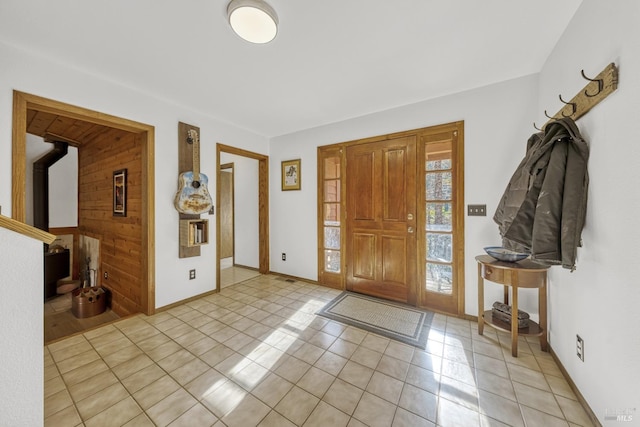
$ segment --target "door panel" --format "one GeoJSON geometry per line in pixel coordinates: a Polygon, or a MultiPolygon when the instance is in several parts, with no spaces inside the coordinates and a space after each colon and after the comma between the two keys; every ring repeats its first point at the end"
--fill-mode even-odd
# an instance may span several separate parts
{"type": "Polygon", "coordinates": [[[347,148],[347,174],[346,179],[347,195],[346,248],[346,286],[348,290],[386,298],[412,304],[416,303],[417,292],[415,279],[417,270],[416,253],[415,213],[416,205],[416,136],[409,136],[395,139],[351,146],[347,148]]]}

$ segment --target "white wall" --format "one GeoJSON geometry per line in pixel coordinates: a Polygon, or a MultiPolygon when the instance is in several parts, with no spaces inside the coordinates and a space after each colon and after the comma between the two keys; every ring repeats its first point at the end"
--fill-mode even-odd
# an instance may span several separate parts
{"type": "MultiPolygon", "coordinates": [[[[398,108],[272,139],[270,147],[271,270],[317,281],[317,198],[316,150],[318,146],[463,120],[465,128],[465,204],[487,204],[488,213],[487,217],[465,217],[465,250],[466,314],[477,315],[477,278],[475,256],[484,253],[482,247],[501,244],[497,227],[492,220],[493,213],[511,175],[524,154],[528,137],[535,131],[532,123],[537,114],[537,76],[528,76],[455,95],[398,108]],[[282,192],[280,188],[280,161],[295,158],[302,158],[302,190],[282,192]],[[287,252],[287,261],[280,261],[281,252],[287,252]]],[[[523,310],[537,312],[536,296],[524,293],[522,300],[523,310]]],[[[487,287],[487,306],[500,297],[500,286],[487,287]]]]}
{"type": "Polygon", "coordinates": [[[243,266],[259,268],[259,220],[258,213],[259,206],[258,202],[259,190],[258,180],[259,165],[258,160],[227,153],[221,153],[221,164],[234,163],[234,263],[243,266]]]}
{"type": "MultiPolygon", "coordinates": [[[[0,149],[0,204],[7,215],[11,212],[11,141],[13,93],[14,89],[109,114],[149,124],[155,127],[155,222],[156,306],[160,307],[215,289],[215,244],[203,245],[201,257],[178,259],[178,214],[172,204],[177,187],[178,167],[178,120],[201,127],[201,170],[211,178],[210,189],[215,189],[215,143],[219,142],[256,152],[266,154],[268,147],[268,139],[237,127],[190,110],[186,107],[172,104],[96,76],[87,74],[74,68],[47,58],[41,57],[0,42],[0,149]],[[188,270],[197,268],[197,279],[188,281],[188,270]]],[[[215,242],[215,232],[211,229],[210,242],[215,242]]],[[[212,83],[216,80],[215,69],[211,69],[212,83]]]]}
{"type": "Polygon", "coordinates": [[[2,425],[13,426],[35,426],[42,425],[44,417],[44,397],[43,378],[44,372],[43,355],[43,246],[42,242],[21,235],[0,227],[0,268],[0,287],[3,293],[0,303],[1,328],[0,333],[3,349],[0,353],[0,418],[2,425]]]}
{"type": "MultiPolygon", "coordinates": [[[[77,148],[68,146],[68,153],[49,168],[49,227],[77,227],[78,201],[78,161],[77,148]]],[[[33,226],[33,162],[37,160],[53,149],[53,144],[47,143],[40,137],[27,133],[26,150],[26,223],[33,226]]]]}
{"type": "Polygon", "coordinates": [[[539,113],[545,109],[555,112],[559,109],[558,93],[568,100],[587,83],[579,74],[582,68],[589,77],[595,77],[609,62],[616,62],[620,71],[619,88],[576,123],[590,146],[589,172],[590,183],[586,226],[582,234],[584,245],[578,252],[577,270],[573,273],[556,268],[552,269],[550,293],[551,346],[603,425],[640,425],[640,412],[635,412],[633,423],[604,422],[605,412],[618,409],[640,408],[640,339],[636,330],[640,320],[640,264],[638,256],[640,198],[637,187],[640,177],[640,3],[634,0],[608,2],[598,0],[584,0],[569,26],[545,65],[540,75],[539,113]],[[581,362],[576,355],[576,333],[585,341],[585,361],[581,362]]]}

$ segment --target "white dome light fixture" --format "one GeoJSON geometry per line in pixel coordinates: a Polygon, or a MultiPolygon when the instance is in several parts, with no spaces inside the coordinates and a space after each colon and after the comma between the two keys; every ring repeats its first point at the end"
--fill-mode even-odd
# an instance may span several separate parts
{"type": "Polygon", "coordinates": [[[263,0],[231,0],[227,8],[227,14],[229,23],[235,33],[243,39],[252,43],[263,44],[272,41],[276,36],[278,29],[278,18],[274,9],[263,0]]]}

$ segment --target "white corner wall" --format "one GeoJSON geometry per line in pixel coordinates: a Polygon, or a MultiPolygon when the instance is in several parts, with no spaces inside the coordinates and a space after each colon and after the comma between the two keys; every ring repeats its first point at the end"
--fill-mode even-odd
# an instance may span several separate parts
{"type": "MultiPolygon", "coordinates": [[[[78,161],[77,148],[68,146],[68,153],[49,168],[49,227],[78,227],[78,161]]],[[[33,226],[33,162],[37,160],[53,149],[53,144],[45,143],[42,137],[27,134],[26,147],[26,223],[33,226]]]]}
{"type": "Polygon", "coordinates": [[[572,273],[556,268],[552,269],[549,304],[551,346],[597,417],[603,425],[640,425],[640,372],[640,339],[636,330],[640,320],[640,263],[638,257],[640,197],[637,188],[640,178],[640,3],[634,0],[607,2],[600,0],[584,0],[541,72],[538,121],[544,108],[555,113],[559,108],[558,93],[568,100],[586,84],[579,73],[582,68],[589,77],[594,77],[611,61],[619,66],[619,85],[617,90],[576,123],[590,146],[589,172],[590,182],[586,225],[582,234],[584,245],[578,252],[577,270],[572,273]],[[604,418],[619,411],[630,411],[633,422],[618,422],[604,418]],[[585,340],[584,363],[576,355],[576,333],[585,340]]]}
{"type": "MultiPolygon", "coordinates": [[[[270,146],[270,206],[271,270],[277,272],[317,281],[317,147],[367,137],[464,120],[465,134],[465,204],[487,204],[488,213],[487,217],[465,217],[465,284],[466,314],[477,315],[477,271],[474,256],[484,253],[482,247],[500,244],[500,237],[492,216],[511,175],[525,153],[526,141],[535,130],[531,124],[536,116],[538,80],[536,74],[462,93],[397,108],[272,139],[270,146]],[[280,191],[280,161],[301,158],[302,191],[280,191]],[[282,261],[280,255],[287,252],[287,261],[282,261]]],[[[523,296],[522,305],[525,310],[537,312],[535,294],[523,296]]],[[[494,290],[487,286],[487,304],[501,297],[501,288],[496,285],[494,290]]]]}
{"type": "Polygon", "coordinates": [[[22,426],[27,427],[43,425],[44,415],[44,394],[43,377],[44,373],[43,352],[43,243],[0,227],[0,271],[0,287],[3,293],[0,303],[0,317],[2,326],[0,334],[3,348],[0,352],[0,393],[2,397],[0,405],[0,424],[8,426],[22,426]]]}
{"type": "Polygon", "coordinates": [[[259,187],[258,183],[259,175],[259,167],[258,160],[222,152],[221,157],[221,164],[234,163],[234,263],[238,265],[255,268],[259,268],[259,232],[258,209],[259,187]]]}
{"type": "MultiPolygon", "coordinates": [[[[266,138],[240,128],[193,111],[186,107],[169,103],[150,94],[145,94],[57,61],[53,58],[37,55],[0,41],[0,141],[0,203],[3,213],[11,215],[11,142],[13,89],[151,125],[155,127],[155,273],[156,307],[161,307],[215,289],[215,244],[204,245],[201,249],[202,256],[182,259],[178,258],[178,213],[172,205],[177,188],[178,168],[178,121],[200,126],[201,132],[201,171],[210,177],[209,188],[215,198],[216,142],[267,155],[268,142],[266,138]],[[197,269],[197,280],[188,280],[189,269],[197,269]]],[[[210,229],[210,241],[215,243],[215,228],[210,229]]],[[[212,82],[216,81],[215,70],[212,70],[212,82]]]]}

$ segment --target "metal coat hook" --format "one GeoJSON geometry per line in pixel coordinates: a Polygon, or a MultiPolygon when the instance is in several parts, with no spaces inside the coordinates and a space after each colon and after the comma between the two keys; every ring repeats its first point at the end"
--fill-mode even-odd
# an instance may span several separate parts
{"type": "Polygon", "coordinates": [[[597,82],[598,86],[598,91],[594,94],[589,94],[585,88],[584,93],[587,97],[594,97],[598,95],[603,89],[604,83],[603,79],[592,79],[586,76],[583,69],[582,71],[581,69],[581,74],[583,78],[589,81],[593,82],[597,82]]]}
{"type": "Polygon", "coordinates": [[[572,102],[567,102],[563,100],[561,95],[559,95],[559,97],[560,101],[566,105],[571,105],[572,109],[572,111],[569,115],[565,115],[563,111],[561,116],[565,117],[569,117],[574,114],[576,113],[576,104],[572,102]]]}
{"type": "Polygon", "coordinates": [[[544,110],[544,113],[547,118],[552,119],[554,118],[548,114],[546,110],[544,110]]]}
{"type": "Polygon", "coordinates": [[[535,122],[533,122],[533,126],[536,130],[541,131],[543,130],[539,128],[538,128],[535,122]]]}

